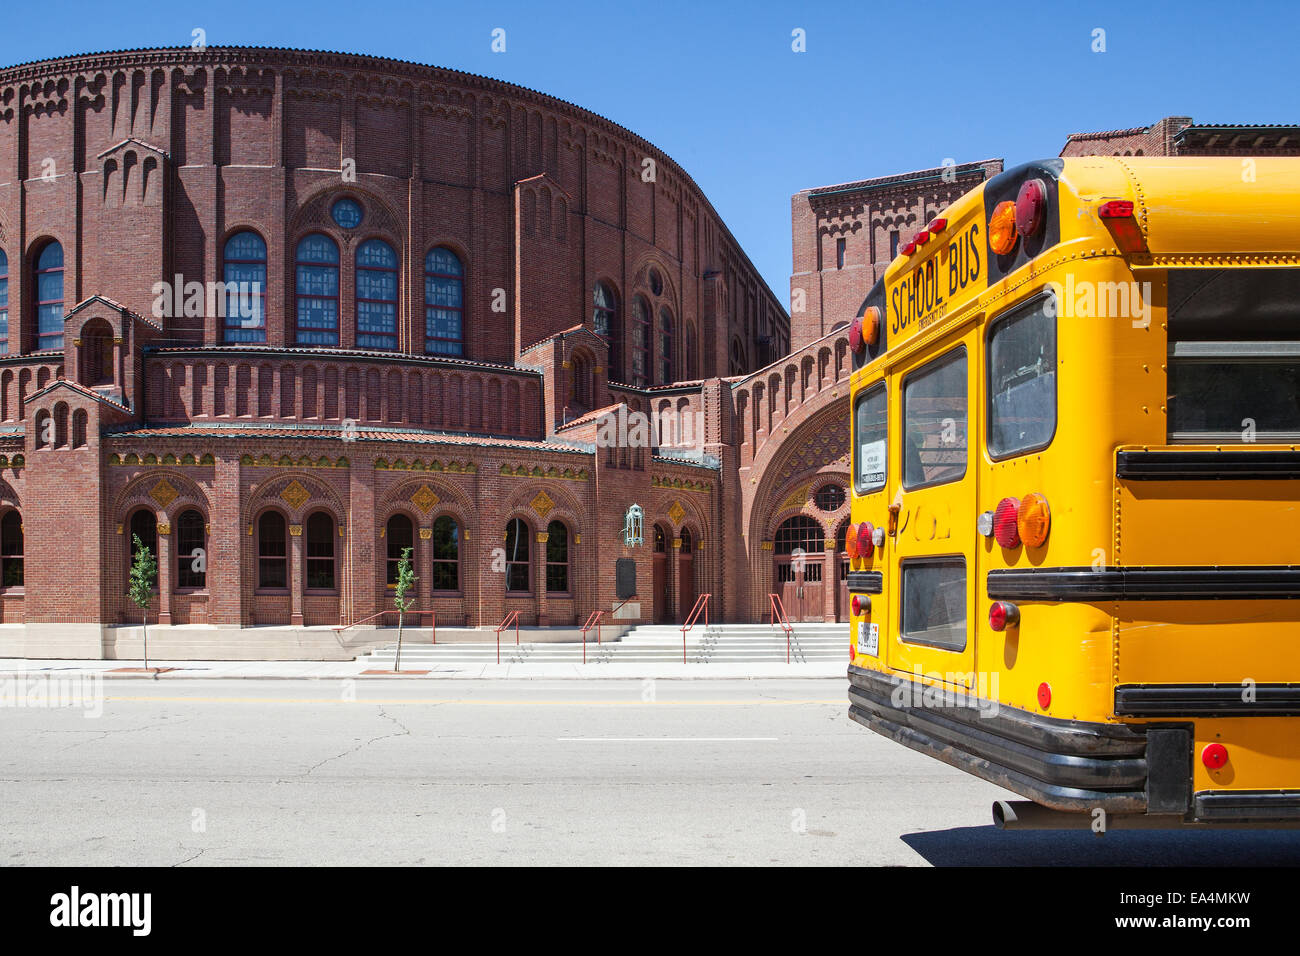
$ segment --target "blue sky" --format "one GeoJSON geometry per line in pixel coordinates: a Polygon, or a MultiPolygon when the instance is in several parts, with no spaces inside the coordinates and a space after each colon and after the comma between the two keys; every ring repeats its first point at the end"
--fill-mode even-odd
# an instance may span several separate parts
{"type": "Polygon", "coordinates": [[[590,2],[570,3],[317,0],[311,3],[229,0],[207,5],[45,1],[37,15],[9,17],[0,39],[0,64],[92,51],[190,44],[193,29],[204,28],[210,45],[257,45],[349,51],[424,62],[493,76],[555,95],[608,117],[655,143],[693,175],[783,302],[789,296],[791,195],[799,189],[938,165],[1001,156],[1011,163],[1057,154],[1069,132],[1145,126],[1167,115],[1191,115],[1196,122],[1300,123],[1300,85],[1296,78],[1300,8],[1289,2],[1071,3],[875,2],[590,2]],[[491,31],[506,30],[506,53],[491,52],[491,31]],[[805,30],[806,53],[792,52],[792,30],[805,30]],[[1096,28],[1105,30],[1105,53],[1091,51],[1096,28]]]}

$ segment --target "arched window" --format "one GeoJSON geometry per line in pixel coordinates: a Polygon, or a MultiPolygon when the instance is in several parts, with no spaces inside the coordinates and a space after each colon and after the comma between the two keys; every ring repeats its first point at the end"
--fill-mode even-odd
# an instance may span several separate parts
{"type": "Polygon", "coordinates": [[[74,448],[84,447],[87,442],[88,418],[88,413],[83,409],[78,409],[73,416],[72,443],[74,448]]]}
{"type": "Polygon", "coordinates": [[[455,520],[447,515],[442,515],[434,522],[432,534],[433,552],[433,591],[459,591],[459,529],[455,520]]]}
{"type": "MultiPolygon", "coordinates": [[[[133,513],[128,524],[127,544],[128,574],[136,559],[137,550],[136,539],[140,540],[142,546],[148,549],[156,561],[158,553],[157,530],[157,522],[155,514],[146,508],[133,513]]],[[[156,589],[158,584],[156,571],[150,585],[156,589]]]]}
{"type": "Polygon", "coordinates": [[[182,513],[177,520],[175,529],[177,572],[176,589],[203,589],[206,585],[206,572],[207,554],[205,524],[203,516],[198,510],[190,509],[182,513]]]}
{"type": "Polygon", "coordinates": [[[3,249],[0,249],[0,354],[8,354],[9,350],[8,299],[8,264],[7,257],[3,249]]]}
{"type": "Polygon", "coordinates": [[[519,518],[514,518],[507,524],[505,536],[506,568],[506,592],[528,592],[530,588],[530,529],[526,522],[519,518]]]}
{"type": "Polygon", "coordinates": [[[53,443],[54,435],[53,418],[48,410],[38,410],[34,418],[34,444],[37,449],[47,448],[53,443]]]}
{"type": "Polygon", "coordinates": [[[61,244],[52,240],[42,248],[35,260],[35,291],[37,326],[37,349],[61,349],[63,344],[64,302],[64,259],[61,244]]]}
{"type": "Polygon", "coordinates": [[[796,515],[783,522],[776,532],[774,543],[774,553],[780,555],[791,555],[798,549],[807,554],[814,554],[824,550],[824,533],[820,523],[805,515],[796,515]]]}
{"type": "Polygon", "coordinates": [[[323,511],[316,511],[309,516],[306,523],[306,589],[311,590],[335,590],[335,539],[334,522],[331,515],[323,511]]]}
{"type": "Polygon", "coordinates": [[[64,448],[68,447],[69,431],[69,407],[65,402],[60,402],[55,405],[54,412],[54,448],[64,448]]]}
{"type": "Polygon", "coordinates": [[[578,352],[573,355],[571,365],[572,387],[572,405],[579,411],[591,409],[594,405],[593,392],[593,364],[586,352],[578,352]]]}
{"type": "Polygon", "coordinates": [[[666,553],[667,549],[667,536],[662,526],[656,524],[654,527],[654,553],[666,553]]]}
{"type": "Polygon", "coordinates": [[[226,241],[224,249],[223,279],[226,284],[225,297],[224,338],[227,343],[266,343],[265,307],[267,279],[267,246],[261,236],[254,231],[242,231],[232,236],[226,241]]]}
{"type": "Polygon", "coordinates": [[[633,300],[631,323],[631,384],[637,387],[644,387],[648,384],[650,347],[650,308],[644,299],[639,296],[633,300]]]}
{"type": "Polygon", "coordinates": [[[622,337],[616,297],[611,287],[603,282],[597,282],[593,287],[593,331],[609,339],[608,379],[615,381],[622,381],[622,337]]]}
{"type": "Polygon", "coordinates": [[[21,514],[12,510],[6,513],[0,521],[0,588],[22,588],[24,583],[24,541],[21,514]]]}
{"type": "Polygon", "coordinates": [[[548,524],[546,548],[546,591],[567,593],[570,589],[570,579],[569,560],[570,554],[568,528],[563,522],[556,520],[548,524]]]}
{"type": "Polygon", "coordinates": [[[747,361],[743,344],[738,337],[732,341],[730,356],[730,363],[729,374],[733,376],[742,375],[746,373],[747,369],[747,361]]]}
{"type": "Polygon", "coordinates": [[[322,234],[313,234],[305,237],[298,244],[296,254],[296,345],[338,346],[339,342],[339,249],[332,239],[322,234]]]}
{"type": "Polygon", "coordinates": [[[356,306],[357,328],[356,344],[358,348],[393,350],[398,348],[397,304],[398,300],[398,258],[392,247],[380,239],[370,239],[358,246],[356,257],[356,306]]]}
{"type": "MultiPolygon", "coordinates": [[[[395,588],[398,582],[400,561],[406,548],[414,548],[414,527],[410,518],[404,514],[398,513],[389,518],[385,528],[385,537],[387,546],[386,585],[390,588],[395,588]]],[[[414,552],[411,559],[414,561],[414,552]]]]}
{"type": "Polygon", "coordinates": [[[667,384],[674,381],[673,353],[673,317],[667,307],[660,308],[659,321],[658,382],[662,384],[667,384]]]}
{"type": "Polygon", "coordinates": [[[109,384],[113,381],[112,354],[112,331],[103,319],[96,318],[86,323],[82,328],[79,368],[81,384],[92,387],[98,385],[109,384]]]}
{"type": "Polygon", "coordinates": [[[286,522],[282,514],[276,511],[268,510],[261,515],[258,521],[258,589],[283,590],[288,588],[288,548],[286,522]]]}
{"type": "Polygon", "coordinates": [[[462,262],[454,252],[444,247],[436,247],[428,253],[425,261],[426,353],[459,356],[464,356],[464,299],[463,295],[464,273],[462,262]]]}
{"type": "Polygon", "coordinates": [[[691,322],[686,322],[684,326],[683,344],[684,360],[684,370],[687,380],[697,380],[700,375],[699,369],[695,325],[691,322]]]}

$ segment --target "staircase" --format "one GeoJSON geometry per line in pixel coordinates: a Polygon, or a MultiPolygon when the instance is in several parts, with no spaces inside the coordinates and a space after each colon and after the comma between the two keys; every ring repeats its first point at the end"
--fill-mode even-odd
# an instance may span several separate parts
{"type": "MultiPolygon", "coordinates": [[[[786,663],[786,641],[783,629],[766,624],[697,624],[686,636],[686,662],[694,664],[786,663]]],[[[586,644],[587,664],[681,664],[683,651],[680,625],[641,625],[626,633],[621,640],[586,644]]],[[[833,623],[795,623],[790,641],[790,663],[847,662],[849,634],[847,624],[833,623]]],[[[432,644],[403,641],[402,664],[404,669],[426,669],[432,665],[496,664],[497,646],[494,640],[483,643],[432,644]]],[[[512,640],[500,642],[501,664],[580,664],[583,660],[583,645],[575,642],[525,642],[516,646],[512,640]]],[[[396,651],[396,643],[375,650],[359,660],[374,669],[391,669],[396,651]]]]}

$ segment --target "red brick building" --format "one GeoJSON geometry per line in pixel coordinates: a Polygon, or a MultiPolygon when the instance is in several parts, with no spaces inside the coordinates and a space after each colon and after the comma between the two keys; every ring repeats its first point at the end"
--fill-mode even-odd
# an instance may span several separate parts
{"type": "MultiPolygon", "coordinates": [[[[36,656],[137,656],[139,614],[124,593],[135,535],[160,557],[151,636],[155,656],[351,656],[355,648],[331,629],[389,609],[397,556],[414,548],[419,608],[436,610],[438,625],[494,625],[513,610],[524,624],[575,626],[598,608],[621,621],[680,620],[699,594],[710,593],[713,619],[754,617],[738,524],[736,380],[789,351],[789,318],[697,185],[671,158],[632,132],[569,103],[485,77],[371,57],[293,51],[217,48],[108,52],[0,69],[0,581],[0,653],[36,656]],[[629,412],[667,414],[674,434],[605,438],[601,428],[629,412]],[[636,599],[616,594],[617,559],[634,560],[636,599]],[[624,518],[632,504],[644,510],[643,544],[627,544],[624,518]]],[[[814,386],[846,375],[843,358],[823,363],[814,386]]]]}

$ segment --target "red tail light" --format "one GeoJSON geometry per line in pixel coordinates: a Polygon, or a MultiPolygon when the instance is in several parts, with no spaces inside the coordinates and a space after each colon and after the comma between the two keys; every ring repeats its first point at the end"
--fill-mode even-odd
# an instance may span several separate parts
{"type": "Polygon", "coordinates": [[[870,522],[864,522],[857,527],[857,551],[859,555],[864,558],[872,557],[874,550],[873,536],[874,532],[874,528],[870,522]]]}
{"type": "Polygon", "coordinates": [[[863,329],[863,321],[862,317],[855,317],[850,324],[848,335],[850,348],[855,353],[861,352],[865,344],[863,329]]]}
{"type": "Polygon", "coordinates": [[[1217,770],[1223,767],[1227,763],[1228,757],[1228,753],[1226,749],[1222,744],[1216,743],[1211,743],[1204,748],[1201,755],[1203,764],[1210,770],[1217,770]]]}
{"type": "Polygon", "coordinates": [[[993,521],[993,533],[996,540],[1003,548],[1011,549],[1020,546],[1020,538],[1018,526],[1019,499],[1007,497],[1001,500],[995,509],[993,521]]]}
{"type": "Polygon", "coordinates": [[[1042,229],[1046,220],[1047,198],[1047,188],[1043,180],[1035,178],[1026,181],[1020,186],[1015,203],[1015,219],[1017,231],[1020,235],[1030,237],[1038,234],[1042,229]]]}
{"type": "Polygon", "coordinates": [[[996,601],[990,606],[989,615],[989,621],[991,629],[996,632],[1004,632],[1008,627],[1015,628],[1019,626],[1020,612],[1016,605],[1008,602],[996,601]]]}
{"type": "Polygon", "coordinates": [[[860,616],[870,611],[870,601],[869,597],[854,594],[851,599],[851,607],[853,615],[860,616]]]}

